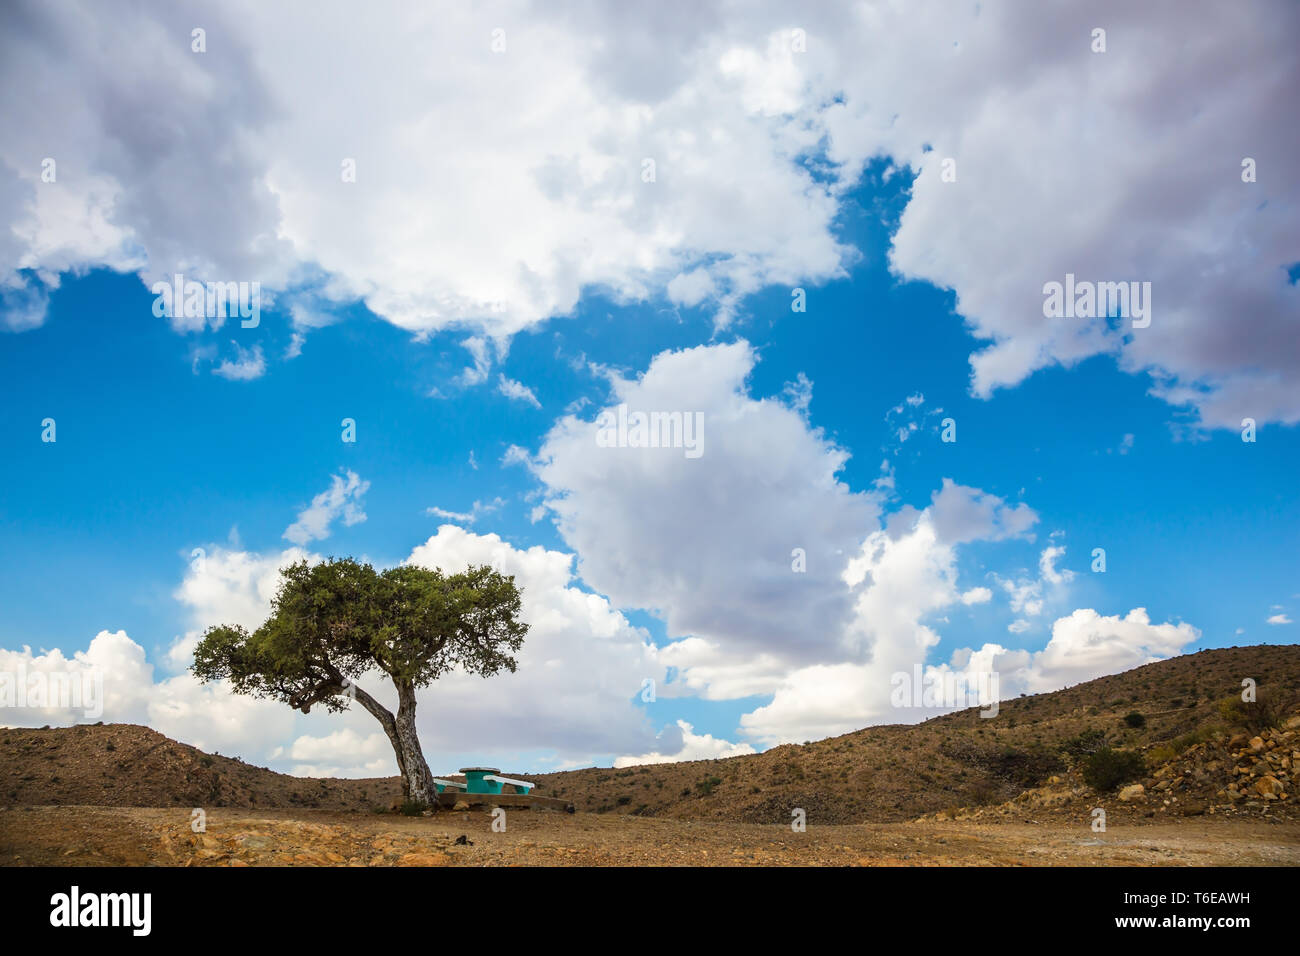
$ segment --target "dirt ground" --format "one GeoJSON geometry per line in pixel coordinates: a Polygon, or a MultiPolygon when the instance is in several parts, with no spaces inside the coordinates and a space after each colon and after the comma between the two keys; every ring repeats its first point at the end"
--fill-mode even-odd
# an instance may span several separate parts
{"type": "Polygon", "coordinates": [[[1300,866],[1300,823],[1251,819],[1209,820],[1112,827],[1104,834],[1093,833],[1086,823],[898,823],[808,826],[806,833],[795,833],[787,826],[526,811],[507,812],[505,832],[494,832],[487,812],[443,813],[431,818],[326,811],[217,809],[207,812],[205,833],[192,833],[189,812],[170,808],[62,807],[0,808],[0,866],[71,865],[548,866],[690,865],[695,866],[816,865],[859,866],[1073,865],[1124,866],[1245,865],[1300,866]]]}

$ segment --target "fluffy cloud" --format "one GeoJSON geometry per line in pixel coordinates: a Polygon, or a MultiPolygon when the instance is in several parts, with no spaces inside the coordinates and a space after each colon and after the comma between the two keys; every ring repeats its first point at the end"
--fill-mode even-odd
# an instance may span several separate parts
{"type": "MultiPolygon", "coordinates": [[[[1152,624],[1145,609],[1138,607],[1125,616],[1104,616],[1091,609],[1080,609],[1054,622],[1051,639],[1041,651],[1009,650],[995,643],[955,652],[949,664],[936,666],[923,665],[924,654],[907,647],[876,645],[887,653],[885,659],[810,668],[792,673],[770,704],[742,717],[742,726],[747,734],[768,744],[825,736],[880,722],[916,722],[953,708],[949,705],[918,706],[923,688],[946,677],[972,696],[956,707],[975,705],[977,688],[993,688],[1001,700],[1023,693],[1045,693],[1177,655],[1200,637],[1200,630],[1187,623],[1152,624]],[[916,696],[900,710],[890,699],[891,684],[902,676],[916,696]],[[921,677],[920,686],[914,686],[913,672],[921,677]],[[996,674],[996,685],[987,677],[996,674]]],[[[980,707],[992,702],[979,697],[980,707]]]]}
{"type": "Polygon", "coordinates": [[[418,721],[426,751],[550,750],[566,756],[619,753],[652,743],[655,735],[642,711],[632,703],[647,678],[662,684],[664,673],[653,645],[602,597],[573,586],[573,555],[537,547],[520,551],[494,534],[477,535],[452,525],[443,525],[433,537],[412,551],[407,563],[455,572],[474,564],[486,564],[514,577],[522,592],[522,616],[531,626],[518,658],[518,671],[495,676],[490,682],[459,672],[446,675],[421,694],[418,721]],[[473,721],[462,719],[473,712],[473,721]]]}
{"type": "Polygon", "coordinates": [[[517,1],[483,12],[447,5],[432,13],[389,3],[360,22],[348,12],[246,4],[205,12],[207,53],[191,53],[192,12],[122,10],[101,18],[93,4],[61,14],[33,7],[6,30],[5,66],[47,90],[44,106],[14,104],[5,119],[16,135],[3,152],[20,211],[45,198],[33,158],[48,152],[68,158],[63,215],[28,213],[27,243],[11,253],[5,271],[39,256],[50,272],[96,260],[131,265],[126,249],[145,249],[149,282],[183,264],[207,278],[248,278],[289,285],[306,262],[396,325],[421,333],[471,320],[495,337],[572,309],[583,287],[600,286],[632,298],[664,285],[694,259],[719,251],[727,258],[711,280],[725,303],[768,282],[837,275],[845,251],[830,234],[837,205],[797,157],[817,144],[817,133],[792,117],[773,116],[741,90],[767,63],[720,60],[731,44],[719,37],[680,65],[688,70],[647,102],[631,89],[616,93],[603,72],[615,64],[593,48],[621,42],[597,21],[623,14],[604,9],[576,18],[517,1]],[[393,62],[428,63],[430,49],[441,50],[436,67],[390,82],[393,62]],[[719,110],[732,115],[723,136],[707,134],[719,110]],[[318,65],[341,58],[352,64],[345,75],[318,65]],[[49,58],[82,68],[55,72],[49,58]],[[344,181],[347,160],[355,162],[355,182],[344,181]]]}
{"type": "Polygon", "coordinates": [[[660,353],[638,379],[612,378],[612,408],[623,403],[629,412],[677,412],[701,415],[702,455],[688,458],[683,448],[607,447],[598,441],[600,415],[561,418],[545,438],[532,466],[546,488],[545,502],[567,544],[578,553],[580,576],[619,607],[651,608],[662,614],[670,634],[700,639],[673,649],[677,666],[706,666],[719,649],[743,647],[747,661],[763,660],[769,667],[769,683],[792,662],[811,662],[839,637],[851,612],[851,596],[840,575],[867,532],[878,526],[876,499],[852,491],[836,477],[849,457],[783,400],[751,398],[745,382],[757,358],[751,346],[743,342],[660,353]]]}
{"type": "Polygon", "coordinates": [[[250,381],[260,377],[266,372],[266,362],[260,345],[255,345],[250,349],[246,349],[235,343],[236,355],[235,359],[224,359],[217,368],[213,370],[213,374],[234,381],[250,381]]]}
{"type": "Polygon", "coordinates": [[[537,408],[542,407],[532,389],[520,382],[513,380],[501,375],[499,379],[498,389],[499,393],[514,401],[523,402],[537,408]]]}
{"type": "MultiPolygon", "coordinates": [[[[355,776],[366,772],[374,776],[384,776],[393,773],[394,761],[391,745],[386,735],[379,731],[362,735],[348,726],[322,736],[301,735],[287,749],[287,757],[295,762],[292,771],[295,775],[317,777],[355,776]]],[[[285,753],[277,750],[271,756],[278,757],[285,753]]]]}
{"type": "Polygon", "coordinates": [[[711,735],[694,733],[693,725],[683,720],[678,720],[660,734],[658,743],[664,748],[639,756],[622,756],[613,761],[616,768],[649,764],[725,758],[754,753],[754,747],[744,743],[737,744],[715,738],[711,735]]]}
{"type": "Polygon", "coordinates": [[[1037,617],[1043,614],[1049,603],[1060,600],[1064,594],[1064,588],[1074,577],[1074,572],[1067,569],[1056,569],[1056,562],[1067,552],[1063,545],[1049,545],[1040,552],[1038,566],[1039,570],[1037,578],[1022,575],[1014,579],[1007,579],[994,574],[993,579],[1006,592],[1011,610],[1021,617],[1011,623],[1007,629],[1012,633],[1022,633],[1033,626],[1027,618],[1037,617]]]}
{"type": "Polygon", "coordinates": [[[940,636],[926,621],[930,616],[962,600],[958,587],[955,546],[939,537],[929,508],[916,515],[909,527],[870,533],[846,570],[844,583],[857,589],[853,620],[844,635],[845,651],[834,661],[788,671],[777,684],[772,701],[743,716],[740,725],[747,736],[768,744],[823,737],[875,723],[923,719],[923,714],[900,714],[890,703],[891,679],[895,673],[911,671],[940,640],[940,636]]]}
{"type": "Polygon", "coordinates": [[[954,655],[953,668],[970,672],[997,672],[1003,699],[1024,693],[1047,692],[1177,655],[1200,637],[1200,630],[1187,623],[1152,624],[1145,608],[1135,608],[1124,616],[1105,616],[1085,607],[1054,621],[1050,642],[1040,651],[1008,650],[996,644],[987,644],[975,651],[965,650],[954,655]]]}
{"type": "Polygon", "coordinates": [[[34,655],[28,647],[20,651],[0,650],[0,686],[4,683],[2,675],[63,675],[87,688],[96,686],[103,690],[99,707],[67,706],[76,702],[69,698],[57,702],[60,706],[4,708],[5,722],[16,726],[66,725],[85,720],[140,723],[205,749],[261,755],[289,734],[294,722],[293,712],[282,705],[235,695],[222,685],[201,686],[188,673],[155,681],[153,665],[147,662],[144,649],[123,631],[102,631],[92,639],[86,651],[67,657],[58,649],[34,655]]]}
{"type": "Polygon", "coordinates": [[[990,345],[972,356],[972,387],[980,395],[1018,383],[1038,368],[1110,352],[1129,370],[1150,369],[1167,401],[1194,404],[1211,425],[1237,426],[1244,415],[1295,422],[1300,416],[1300,401],[1292,384],[1300,364],[1300,343],[1286,331],[1300,291],[1287,281],[1285,267],[1300,258],[1288,211],[1300,200],[1300,182],[1280,173],[1300,146],[1300,130],[1281,119],[1300,76],[1300,56],[1282,36],[1300,23],[1300,10],[1287,3],[1261,2],[1231,9],[1207,3],[1162,3],[1078,8],[986,2],[960,13],[884,4],[855,6],[856,29],[843,31],[845,45],[880,39],[883,48],[823,70],[828,82],[840,81],[850,92],[825,112],[832,156],[851,168],[879,151],[919,171],[890,253],[897,272],[955,290],[958,310],[990,345]],[[1113,328],[1103,321],[1043,318],[1043,285],[1068,274],[1087,280],[1150,281],[1154,291],[1149,328],[1113,328]],[[1243,184],[1244,157],[1273,172],[1243,184]],[[1091,52],[1091,30],[1100,25],[1107,30],[1107,52],[1091,52]],[[942,162],[956,159],[956,182],[943,182],[942,162]],[[1244,325],[1223,323],[1226,312],[1247,314],[1244,325]],[[1115,143],[1136,144],[1117,160],[1115,143]],[[1259,32],[1258,22],[1276,23],[1278,30],[1259,32]]]}
{"type": "Polygon", "coordinates": [[[319,561],[319,557],[301,548],[290,548],[280,552],[261,554],[213,545],[192,551],[185,575],[173,596],[188,609],[193,628],[199,630],[219,624],[239,625],[252,630],[265,620],[279,584],[281,568],[302,560],[319,561]]]}
{"type": "Polygon", "coordinates": [[[484,10],[447,5],[431,11],[382,2],[361,22],[348,11],[248,3],[204,9],[207,53],[191,53],[192,10],[31,5],[6,17],[0,51],[7,81],[42,89],[42,97],[6,100],[0,164],[0,287],[9,328],[32,327],[61,273],[100,264],[139,271],[146,282],[180,271],[199,279],[254,280],[283,291],[302,330],[322,308],[360,298],[380,316],[418,334],[462,325],[476,329],[475,382],[487,379],[488,343],[572,309],[585,287],[630,300],[661,293],[682,306],[709,305],[723,326],[740,313],[744,296],[765,285],[815,283],[842,274],[857,254],[835,239],[835,218],[869,160],[882,157],[918,172],[890,253],[895,271],[954,290],[959,311],[986,346],[972,355],[972,388],[984,396],[1045,366],[1109,352],[1127,369],[1152,371],[1159,396],[1197,407],[1208,424],[1300,419],[1300,341],[1289,329],[1300,292],[1284,272],[1300,255],[1291,222],[1300,184],[1285,172],[1300,147],[1300,128],[1288,121],[1300,60],[1293,43],[1300,10],[1284,1],[1111,4],[1085,10],[991,0],[961,10],[879,2],[800,9],[798,38],[784,3],[664,10],[603,2],[570,9],[517,1],[484,10]],[[1154,303],[1148,329],[1042,317],[1042,286],[1071,272],[1082,279],[1151,281],[1154,303]],[[41,157],[58,160],[57,182],[41,182],[41,157]],[[1092,53],[1091,30],[1106,27],[1107,52],[1092,53]],[[1255,160],[1258,182],[1242,182],[1243,158],[1255,160]],[[942,181],[942,162],[956,160],[956,181],[942,181]],[[422,64],[392,81],[392,63],[422,64]]]}
{"type": "Polygon", "coordinates": [[[426,514],[464,524],[473,524],[482,516],[496,511],[505,504],[503,498],[497,497],[485,504],[475,499],[469,512],[455,512],[435,506],[426,508],[426,514]]]}
{"type": "Polygon", "coordinates": [[[320,540],[329,536],[332,523],[340,518],[347,527],[367,520],[360,501],[369,489],[370,483],[361,479],[356,473],[346,469],[345,474],[332,476],[330,488],[314,497],[309,507],[300,512],[296,521],[285,530],[283,537],[296,545],[305,545],[314,540],[320,540]]]}
{"type": "Polygon", "coordinates": [[[950,479],[945,478],[939,491],[933,495],[930,511],[936,533],[941,539],[954,544],[980,540],[997,540],[1025,535],[1038,520],[1037,514],[1025,504],[1010,506],[997,496],[957,484],[950,479]]]}
{"type": "Polygon", "coordinates": [[[108,713],[142,714],[147,701],[140,689],[148,684],[153,668],[145,662],[143,650],[122,631],[101,631],[91,642],[86,651],[78,651],[68,658],[58,649],[35,655],[27,645],[19,651],[0,649],[0,704],[6,717],[18,725],[40,725],[48,722],[63,723],[69,714],[93,721],[108,713]]]}

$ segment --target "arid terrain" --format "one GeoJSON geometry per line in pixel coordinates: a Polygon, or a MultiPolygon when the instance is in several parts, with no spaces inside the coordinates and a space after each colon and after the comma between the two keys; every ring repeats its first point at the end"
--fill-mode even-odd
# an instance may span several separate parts
{"type": "Polygon", "coordinates": [[[397,779],[341,780],[292,777],[201,751],[134,724],[0,730],[0,865],[316,865],[1059,865],[1300,865],[1300,820],[1294,779],[1300,760],[1300,646],[1262,646],[1200,652],[1050,693],[1005,702],[993,720],[968,710],[918,724],[875,727],[828,739],[731,759],[535,775],[539,794],[570,800],[578,813],[509,809],[504,832],[493,832],[489,814],[473,810],[408,817],[392,812],[401,797],[397,779]],[[1085,783],[1080,758],[1102,745],[1141,756],[1140,771],[1115,788],[1099,791],[1085,783]],[[1262,698],[1279,706],[1271,727],[1239,727],[1220,705],[1238,695],[1244,677],[1257,680],[1262,698]],[[206,813],[206,832],[191,829],[193,807],[206,813]],[[806,815],[806,833],[791,830],[793,811],[806,815]],[[1104,810],[1106,830],[1093,830],[1097,808],[1104,810]]]}
{"type": "Polygon", "coordinates": [[[804,833],[793,833],[789,826],[640,818],[628,815],[507,811],[505,832],[492,832],[490,816],[480,812],[447,812],[428,818],[306,810],[216,810],[207,816],[205,834],[191,833],[189,811],[179,808],[36,807],[0,810],[0,865],[350,866],[647,865],[679,866],[832,865],[842,866],[1011,865],[1275,865],[1300,866],[1300,822],[1275,819],[1243,819],[1115,826],[1103,834],[1091,833],[1086,819],[1075,822],[1056,819],[1010,823],[904,823],[809,826],[804,833]]]}

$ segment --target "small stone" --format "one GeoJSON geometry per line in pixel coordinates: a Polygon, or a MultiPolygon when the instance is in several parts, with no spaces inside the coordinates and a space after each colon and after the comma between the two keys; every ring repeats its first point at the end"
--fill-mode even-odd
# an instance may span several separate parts
{"type": "Polygon", "coordinates": [[[1133,784],[1121,789],[1118,796],[1119,800],[1123,802],[1129,802],[1143,797],[1146,789],[1140,784],[1133,784]]]}
{"type": "Polygon", "coordinates": [[[1276,799],[1285,789],[1283,785],[1273,776],[1264,776],[1255,782],[1255,788],[1258,793],[1266,799],[1276,799]]]}

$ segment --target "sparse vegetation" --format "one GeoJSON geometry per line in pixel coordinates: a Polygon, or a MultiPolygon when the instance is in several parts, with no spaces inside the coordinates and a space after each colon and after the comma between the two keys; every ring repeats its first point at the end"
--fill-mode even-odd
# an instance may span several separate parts
{"type": "Polygon", "coordinates": [[[1195,744],[1203,743],[1213,738],[1217,732],[1212,726],[1204,725],[1177,737],[1169,744],[1179,754],[1195,744]]]}
{"type": "Polygon", "coordinates": [[[1153,770],[1177,757],[1180,752],[1171,745],[1161,745],[1152,748],[1145,753],[1145,763],[1148,768],[1153,770]]]}
{"type": "Polygon", "coordinates": [[[1116,750],[1105,747],[1087,757],[1082,763],[1082,775],[1085,783],[1099,792],[1109,792],[1142,776],[1147,766],[1142,756],[1136,752],[1116,750]]]}
{"type": "Polygon", "coordinates": [[[713,776],[700,781],[696,784],[696,791],[703,796],[711,795],[717,786],[723,782],[721,778],[713,776]]]}
{"type": "Polygon", "coordinates": [[[1220,716],[1230,727],[1255,735],[1278,725],[1285,709],[1280,694],[1275,691],[1258,688],[1255,701],[1243,701],[1240,695],[1234,695],[1219,702],[1217,709],[1220,716]]]}
{"type": "Polygon", "coordinates": [[[1098,728],[1093,728],[1084,731],[1066,741],[1061,745],[1060,752],[1075,765],[1106,747],[1107,738],[1105,731],[1098,728]]]}

